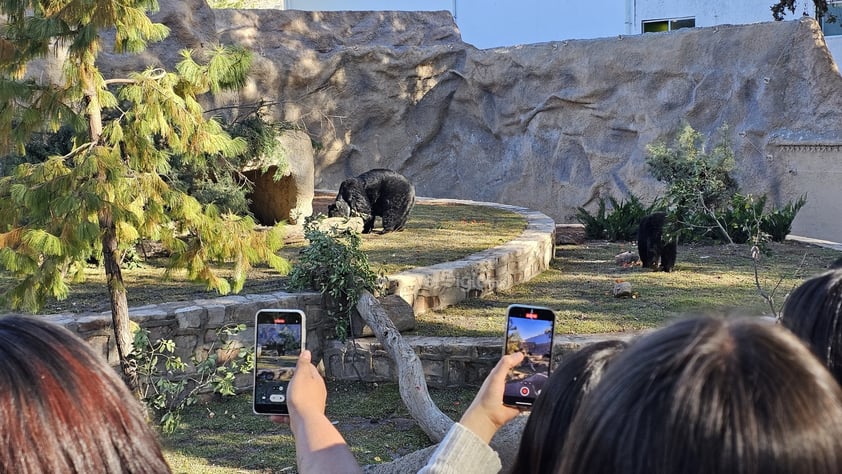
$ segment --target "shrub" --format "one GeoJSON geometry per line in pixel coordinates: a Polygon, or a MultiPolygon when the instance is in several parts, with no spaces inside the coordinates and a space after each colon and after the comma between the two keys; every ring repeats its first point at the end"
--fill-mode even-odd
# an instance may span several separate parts
{"type": "Polygon", "coordinates": [[[289,286],[294,289],[310,289],[319,291],[327,297],[328,314],[335,320],[337,338],[344,341],[350,332],[351,317],[362,290],[375,291],[377,276],[371,269],[365,253],[360,250],[361,238],[359,233],[347,229],[328,232],[319,229],[318,223],[325,216],[319,215],[305,219],[305,236],[310,244],[301,251],[299,262],[295,264],[289,276],[289,286]]]}
{"type": "Polygon", "coordinates": [[[761,243],[765,238],[761,229],[761,221],[763,217],[763,211],[767,200],[766,196],[756,198],[751,195],[744,195],[737,193],[732,196],[728,206],[722,213],[721,220],[726,231],[730,237],[733,243],[742,244],[751,241],[756,245],[761,243]]]}
{"type": "Polygon", "coordinates": [[[791,226],[793,221],[797,214],[806,202],[806,196],[802,195],[795,202],[791,201],[786,204],[783,208],[774,210],[763,216],[760,225],[762,231],[769,235],[771,239],[776,242],[783,242],[785,238],[791,231],[791,226]]]}
{"type": "Polygon", "coordinates": [[[637,197],[632,194],[628,200],[618,202],[614,197],[608,197],[611,207],[611,212],[607,212],[607,206],[604,198],[599,198],[598,209],[595,217],[582,207],[578,207],[577,219],[585,225],[586,238],[595,239],[605,239],[613,241],[630,241],[635,240],[639,223],[642,218],[660,209],[662,205],[657,201],[646,208],[637,197]]]}
{"type": "Polygon", "coordinates": [[[154,414],[163,432],[168,434],[174,432],[181,422],[183,410],[197,401],[199,394],[208,391],[226,396],[235,396],[235,375],[251,373],[254,367],[254,353],[253,348],[240,347],[231,339],[245,329],[245,324],[225,326],[217,330],[217,342],[211,345],[206,358],[202,359],[192,355],[189,364],[175,354],[176,346],[174,340],[160,339],[152,344],[149,331],[136,326],[134,333],[134,348],[128,359],[136,369],[141,400],[146,404],[148,410],[154,414]]]}
{"type": "Polygon", "coordinates": [[[727,139],[727,127],[723,126],[719,131],[721,138],[710,152],[704,146],[703,135],[688,125],[682,129],[671,148],[664,142],[657,142],[647,147],[646,162],[652,174],[657,180],[666,183],[667,190],[665,198],[669,206],[670,217],[668,221],[672,223],[666,233],[677,239],[697,240],[715,230],[726,233],[721,237],[730,239],[719,216],[728,205],[730,198],[738,191],[736,181],[729,175],[735,164],[734,154],[727,139]]]}
{"type": "Polygon", "coordinates": [[[606,207],[604,198],[599,198],[598,209],[595,216],[590,214],[585,208],[581,207],[576,208],[578,211],[576,217],[579,222],[585,225],[585,237],[589,239],[607,239],[606,216],[606,207]]]}

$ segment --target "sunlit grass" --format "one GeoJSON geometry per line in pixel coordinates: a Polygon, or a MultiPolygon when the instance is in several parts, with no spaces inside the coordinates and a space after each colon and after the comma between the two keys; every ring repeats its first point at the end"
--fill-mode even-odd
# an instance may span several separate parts
{"type": "Polygon", "coordinates": [[[508,242],[522,233],[526,226],[526,220],[518,214],[496,208],[459,204],[420,205],[415,207],[404,231],[377,235],[365,236],[362,247],[372,265],[374,271],[389,274],[396,273],[410,268],[427,266],[460,259],[471,254],[508,242]]]}
{"type": "MultiPolygon", "coordinates": [[[[185,412],[185,423],[172,435],[162,438],[166,457],[175,473],[231,474],[236,473],[296,473],[294,441],[288,426],[272,423],[265,417],[251,414],[251,394],[196,405],[185,412]]],[[[327,415],[342,433],[357,461],[363,465],[389,462],[401,456],[430,445],[430,441],[411,418],[400,398],[398,387],[393,383],[372,384],[328,381],[327,415]]],[[[476,388],[456,388],[445,390],[430,389],[431,396],[441,411],[457,420],[475,395],[476,388]]]]}
{"type": "MultiPolygon", "coordinates": [[[[481,300],[467,300],[451,308],[419,315],[417,331],[424,334],[453,335],[499,336],[503,330],[505,309],[509,304],[519,302],[551,307],[557,314],[556,332],[560,334],[579,334],[636,331],[660,326],[670,319],[682,314],[709,311],[731,314],[772,315],[772,308],[759,294],[755,283],[754,270],[748,246],[707,245],[703,246],[681,246],[675,271],[668,273],[645,270],[640,267],[625,268],[615,264],[614,256],[626,250],[636,252],[634,245],[591,241],[588,245],[559,247],[551,268],[529,282],[481,300]],[[631,283],[635,298],[619,299],[613,297],[613,286],[619,280],[631,283]]],[[[769,244],[769,254],[762,256],[758,271],[760,284],[766,292],[774,291],[775,310],[779,311],[786,294],[806,277],[824,270],[840,254],[833,250],[790,242],[782,244],[769,244]]]]}

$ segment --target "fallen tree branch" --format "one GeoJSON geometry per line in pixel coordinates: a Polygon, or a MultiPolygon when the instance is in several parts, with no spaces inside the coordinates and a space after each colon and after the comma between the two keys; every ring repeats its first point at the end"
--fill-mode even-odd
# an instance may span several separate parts
{"type": "Polygon", "coordinates": [[[380,303],[370,292],[364,291],[360,295],[356,308],[362,318],[371,328],[378,340],[382,344],[397,366],[399,389],[402,400],[413,418],[432,441],[436,443],[441,441],[454,422],[437,407],[429,395],[422,365],[420,360],[414,350],[405,342],[394,324],[389,318],[380,303]]]}

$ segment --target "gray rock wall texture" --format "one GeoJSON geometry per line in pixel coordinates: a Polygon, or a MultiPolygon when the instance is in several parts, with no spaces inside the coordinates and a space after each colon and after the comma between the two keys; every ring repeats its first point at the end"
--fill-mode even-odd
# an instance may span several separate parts
{"type": "Polygon", "coordinates": [[[105,68],[129,68],[156,61],[171,67],[181,47],[202,48],[215,41],[245,45],[257,55],[252,81],[238,96],[219,97],[216,103],[251,103],[262,99],[275,100],[274,115],[301,125],[320,147],[315,158],[315,183],[318,188],[337,188],[343,179],[375,167],[390,167],[414,180],[418,195],[507,203],[541,211],[559,222],[573,222],[577,206],[594,207],[599,196],[627,197],[630,192],[649,201],[663,192],[663,185],[651,178],[645,164],[645,147],[654,140],[671,138],[686,123],[709,135],[727,123],[731,142],[738,154],[737,177],[746,192],[768,193],[773,204],[784,204],[796,192],[782,184],[787,172],[778,160],[777,142],[841,143],[842,80],[816,23],[810,19],[682,30],[668,33],[566,41],[481,50],[463,42],[448,12],[307,12],[287,10],[211,10],[201,1],[162,1],[156,18],[174,29],[170,38],[137,59],[103,57],[105,68]]]}

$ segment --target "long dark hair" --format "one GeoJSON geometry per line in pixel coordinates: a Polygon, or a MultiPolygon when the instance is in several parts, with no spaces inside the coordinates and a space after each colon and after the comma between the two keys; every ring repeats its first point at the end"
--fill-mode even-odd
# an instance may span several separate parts
{"type": "Polygon", "coordinates": [[[811,350],[826,366],[838,381],[842,382],[842,316],[842,269],[835,269],[813,277],[805,281],[788,296],[783,309],[781,323],[808,344],[811,350]]]}
{"type": "Polygon", "coordinates": [[[563,445],[568,435],[568,428],[584,396],[589,393],[601,378],[607,366],[616,354],[626,348],[627,344],[620,340],[608,340],[590,344],[566,356],[550,377],[536,400],[524,429],[519,449],[511,472],[518,473],[550,473],[556,464],[563,445]]]}
{"type": "Polygon", "coordinates": [[[146,422],[144,411],[113,369],[82,340],[63,327],[32,317],[11,316],[0,319],[0,432],[3,440],[0,444],[0,472],[29,473],[47,472],[66,473],[167,473],[171,471],[163,457],[155,434],[146,422]]]}
{"type": "Polygon", "coordinates": [[[616,358],[597,387],[584,401],[571,426],[572,435],[565,443],[558,472],[600,474],[673,474],[760,474],[777,473],[830,474],[842,472],[842,390],[829,373],[797,338],[779,325],[755,319],[726,319],[693,316],[641,337],[616,358]]]}

